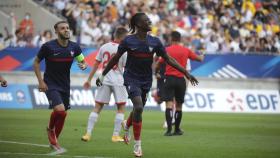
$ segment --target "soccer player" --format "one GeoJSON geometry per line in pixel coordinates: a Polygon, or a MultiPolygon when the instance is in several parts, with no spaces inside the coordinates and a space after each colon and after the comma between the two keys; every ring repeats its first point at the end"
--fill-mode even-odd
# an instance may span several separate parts
{"type": "MultiPolygon", "coordinates": [[[[84,141],[89,141],[91,137],[92,131],[96,122],[97,122],[99,115],[104,105],[109,103],[111,94],[113,93],[115,98],[116,104],[118,109],[115,117],[113,134],[112,139],[113,142],[117,142],[124,141],[122,137],[119,136],[121,128],[121,124],[124,119],[124,110],[127,98],[127,93],[124,85],[123,84],[124,80],[123,79],[123,68],[125,65],[126,59],[126,55],[123,55],[119,61],[118,65],[115,66],[112,71],[107,74],[104,79],[103,85],[97,89],[97,93],[95,99],[95,106],[93,110],[90,114],[88,118],[87,132],[81,139],[84,141]]],[[[114,36],[115,37],[114,41],[104,44],[100,49],[96,57],[96,60],[91,71],[89,76],[87,80],[84,84],[84,89],[89,89],[91,86],[91,81],[99,65],[102,64],[102,68],[104,69],[108,62],[117,52],[119,43],[124,39],[128,32],[125,28],[121,27],[116,29],[114,36]]]]}
{"type": "Polygon", "coordinates": [[[105,76],[118,62],[121,56],[127,51],[127,59],[124,74],[124,84],[126,87],[129,97],[133,104],[133,109],[128,118],[128,120],[123,122],[123,125],[126,132],[124,138],[125,143],[129,143],[128,135],[128,131],[131,125],[133,126],[133,131],[135,143],[133,152],[136,157],[141,157],[142,155],[141,140],[140,136],[142,127],[142,116],[143,108],[146,102],[146,98],[152,84],[152,66],[154,53],[155,53],[165,59],[166,62],[174,67],[184,74],[191,82],[194,85],[198,84],[198,81],[192,76],[172,58],[169,56],[167,54],[164,47],[158,38],[147,34],[151,29],[151,22],[145,13],[135,13],[130,20],[130,29],[132,34],[127,36],[120,44],[117,52],[115,56],[111,59],[106,67],[102,73],[96,81],[97,86],[101,86],[105,76]]]}
{"type": "Polygon", "coordinates": [[[7,87],[7,82],[0,74],[0,79],[1,87],[7,87]]]}
{"type": "MultiPolygon", "coordinates": [[[[167,136],[178,135],[182,135],[183,131],[180,129],[180,125],[182,117],[182,105],[184,101],[184,98],[186,90],[186,81],[183,74],[169,65],[166,66],[165,79],[163,89],[163,93],[162,100],[166,102],[166,109],[165,114],[167,125],[167,130],[165,134],[163,135],[167,136]],[[174,97],[175,99],[176,110],[175,113],[175,128],[174,133],[171,133],[172,129],[172,120],[173,114],[172,109],[174,102],[174,97]]],[[[193,60],[199,61],[203,61],[204,59],[204,55],[197,55],[189,49],[184,47],[185,46],[180,45],[181,37],[180,33],[176,31],[172,31],[171,36],[172,44],[168,47],[166,49],[167,53],[177,61],[181,66],[185,68],[187,63],[188,59],[193,60]]]]}
{"type": "Polygon", "coordinates": [[[50,116],[49,124],[47,128],[47,132],[49,141],[51,147],[57,151],[63,151],[64,149],[60,147],[57,140],[63,128],[65,120],[67,114],[66,111],[71,108],[69,103],[70,95],[70,69],[74,59],[78,60],[78,65],[80,69],[85,70],[87,66],[84,59],[81,49],[79,45],[69,40],[70,38],[70,33],[69,24],[65,21],[58,21],[54,26],[55,32],[57,35],[57,39],[48,42],[42,45],[34,61],[34,71],[38,80],[39,85],[38,88],[40,92],[45,92],[46,95],[49,101],[49,108],[54,110],[53,111],[50,116]],[[46,68],[44,74],[44,78],[42,78],[40,71],[40,62],[45,59],[46,68]]]}

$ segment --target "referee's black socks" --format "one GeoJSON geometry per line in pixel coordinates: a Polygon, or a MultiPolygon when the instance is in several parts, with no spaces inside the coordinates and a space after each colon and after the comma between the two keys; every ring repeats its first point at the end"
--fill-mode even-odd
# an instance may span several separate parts
{"type": "Polygon", "coordinates": [[[180,125],[182,117],[182,111],[176,111],[175,114],[175,131],[179,131],[180,129],[180,125]]]}
{"type": "Polygon", "coordinates": [[[170,133],[172,129],[172,121],[173,115],[172,117],[173,113],[173,110],[170,108],[166,108],[165,115],[166,120],[167,124],[167,129],[170,133]]]}

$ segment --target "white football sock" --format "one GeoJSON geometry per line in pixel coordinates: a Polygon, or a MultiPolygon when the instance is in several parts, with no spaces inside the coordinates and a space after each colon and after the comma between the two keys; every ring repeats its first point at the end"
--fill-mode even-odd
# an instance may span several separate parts
{"type": "Polygon", "coordinates": [[[91,135],[93,129],[95,124],[97,121],[99,114],[95,112],[91,112],[88,119],[87,132],[87,134],[91,135]]]}
{"type": "Polygon", "coordinates": [[[113,136],[119,136],[121,129],[121,124],[124,119],[124,114],[122,113],[117,113],[115,117],[114,126],[113,136]]]}

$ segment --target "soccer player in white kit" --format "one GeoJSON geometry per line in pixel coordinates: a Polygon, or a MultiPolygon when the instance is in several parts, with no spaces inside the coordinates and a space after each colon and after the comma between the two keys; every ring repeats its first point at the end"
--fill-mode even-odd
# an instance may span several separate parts
{"type": "MultiPolygon", "coordinates": [[[[113,134],[112,139],[113,142],[119,142],[124,140],[119,134],[121,129],[121,123],[124,119],[124,111],[127,98],[127,94],[124,84],[123,86],[124,81],[123,76],[123,67],[125,66],[126,60],[127,55],[125,53],[121,58],[118,63],[104,78],[103,86],[98,87],[95,99],[95,106],[93,110],[90,114],[88,119],[87,130],[86,134],[80,139],[84,141],[89,141],[96,122],[97,122],[99,114],[101,111],[104,105],[109,103],[111,94],[113,93],[118,110],[115,117],[113,134]]],[[[114,34],[114,41],[102,45],[96,57],[96,60],[90,73],[88,79],[84,84],[84,89],[89,89],[91,86],[91,81],[99,65],[102,64],[102,69],[104,69],[109,61],[114,55],[117,52],[119,43],[127,35],[128,31],[125,28],[121,27],[117,28],[114,34]]]]}

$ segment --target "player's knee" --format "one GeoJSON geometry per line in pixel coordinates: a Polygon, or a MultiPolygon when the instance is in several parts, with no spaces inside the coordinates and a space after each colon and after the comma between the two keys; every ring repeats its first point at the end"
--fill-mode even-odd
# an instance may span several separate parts
{"type": "Polygon", "coordinates": [[[134,113],[138,114],[142,114],[143,110],[143,106],[137,106],[135,107],[134,108],[134,113]]]}

